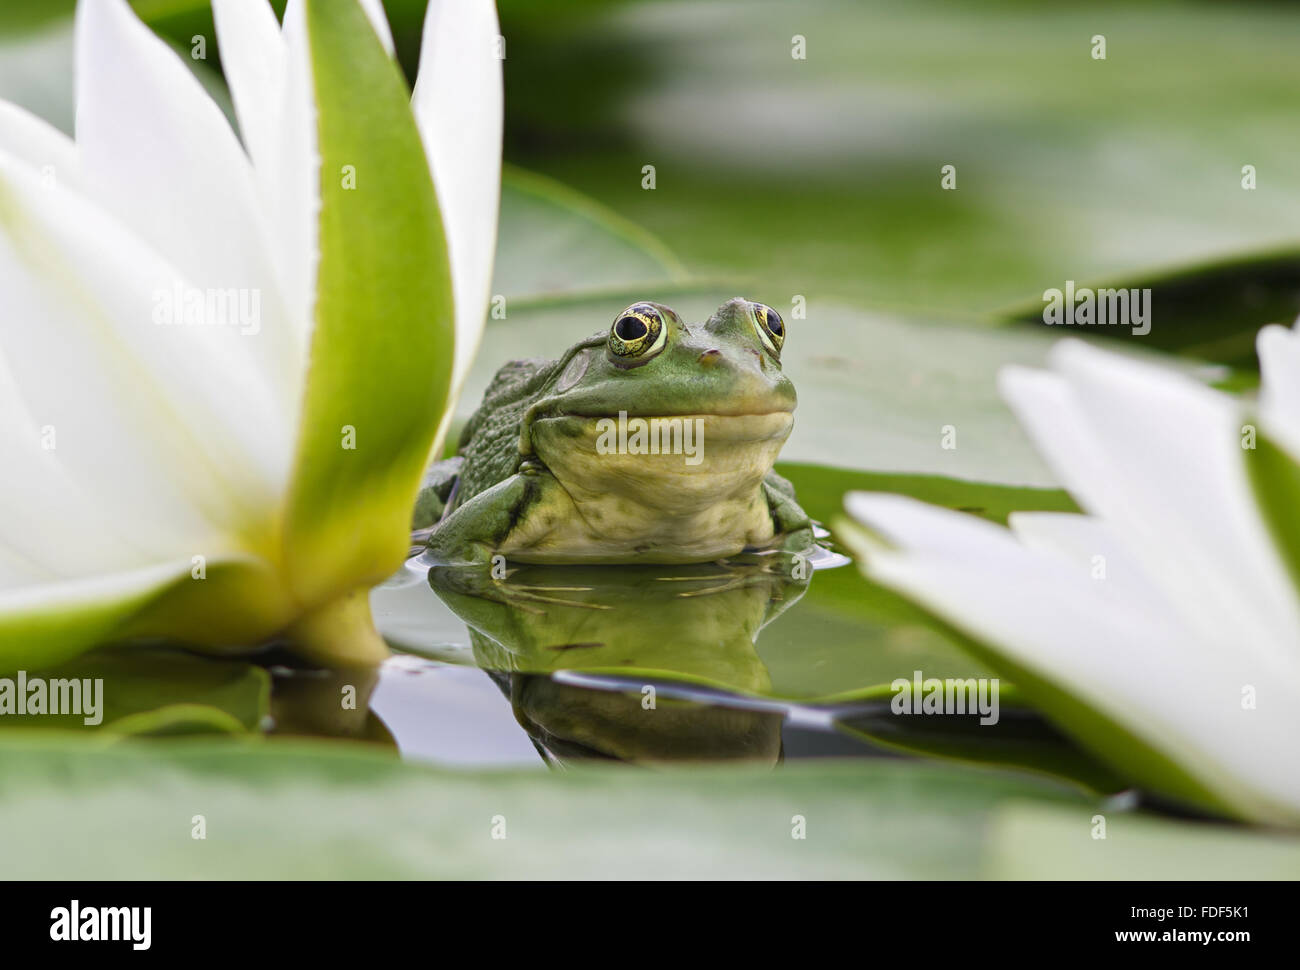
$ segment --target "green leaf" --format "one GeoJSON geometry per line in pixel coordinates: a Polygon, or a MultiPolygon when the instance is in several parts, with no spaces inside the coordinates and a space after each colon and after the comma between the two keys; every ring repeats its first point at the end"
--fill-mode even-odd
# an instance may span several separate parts
{"type": "Polygon", "coordinates": [[[555,181],[517,168],[507,168],[504,173],[494,293],[505,296],[510,310],[526,304],[612,290],[621,291],[635,285],[656,286],[685,280],[685,271],[663,244],[636,224],[555,181]]]}
{"type": "Polygon", "coordinates": [[[328,0],[305,5],[317,110],[322,199],[316,313],[303,418],[283,546],[296,594],[304,603],[322,603],[344,592],[332,585],[344,576],[358,587],[381,581],[401,563],[418,482],[447,398],[452,362],[453,319],[447,255],[433,186],[401,73],[387,56],[355,0],[328,0]],[[345,165],[355,172],[356,188],[345,188],[345,165]]]}
{"type": "Polygon", "coordinates": [[[1058,489],[1013,486],[933,476],[862,471],[781,461],[776,470],[795,485],[801,507],[817,520],[826,523],[841,514],[844,494],[851,491],[890,492],[907,495],[922,501],[975,515],[1005,526],[1010,514],[1017,511],[1079,512],[1078,506],[1064,490],[1058,489]]]}
{"type": "MultiPolygon", "coordinates": [[[[1257,383],[1258,362],[1254,343],[1259,329],[1270,323],[1291,323],[1300,312],[1300,252],[1287,251],[1246,256],[1184,267],[1152,275],[1077,283],[1077,287],[1151,290],[1152,325],[1149,333],[1136,338],[1128,327],[1093,327],[1083,334],[1121,341],[1137,340],[1141,346],[1199,359],[1215,361],[1241,369],[1241,374],[1231,375],[1233,390],[1257,383]]],[[[1038,298],[1005,312],[1007,320],[1042,325],[1044,302],[1038,298]]]]}
{"type": "Polygon", "coordinates": [[[218,661],[162,647],[138,647],[126,650],[101,649],[61,664],[27,671],[28,683],[37,677],[49,681],[56,679],[102,680],[101,724],[87,726],[82,714],[47,714],[40,717],[0,717],[0,729],[97,730],[113,734],[173,732],[180,730],[258,731],[270,709],[270,677],[264,669],[246,662],[218,661]]]}
{"type": "Polygon", "coordinates": [[[1092,808],[1066,809],[1051,806],[1013,803],[998,810],[993,817],[988,843],[988,877],[1021,880],[1047,879],[1172,881],[1191,880],[1294,880],[1300,877],[1300,838],[1222,825],[1168,821],[1120,812],[1105,811],[1105,839],[1094,837],[1097,821],[1092,808]]]}
{"type": "Polygon", "coordinates": [[[42,666],[57,663],[75,656],[95,644],[115,638],[126,621],[158,595],[180,571],[179,567],[173,570],[147,570],[108,578],[74,594],[61,596],[54,605],[49,596],[42,596],[27,609],[6,609],[0,621],[0,675],[29,666],[42,666]]]}
{"type": "Polygon", "coordinates": [[[952,715],[900,715],[887,710],[870,714],[846,716],[837,720],[837,726],[846,733],[884,748],[906,754],[1040,773],[1076,783],[1088,792],[1115,793],[1126,787],[1123,779],[1078,748],[1026,709],[1015,710],[1004,688],[999,698],[999,722],[987,725],[979,724],[979,717],[952,715]]]}
{"type": "Polygon", "coordinates": [[[982,830],[991,812],[1006,799],[1044,799],[1090,812],[1086,802],[1059,786],[1002,773],[883,760],[841,764],[787,765],[779,772],[713,768],[646,772],[575,769],[560,774],[436,772],[350,746],[283,742],[125,742],[104,749],[67,736],[0,736],[0,818],[6,875],[12,878],[555,878],[705,877],[710,878],[969,878],[979,873],[982,830]],[[199,810],[208,818],[208,840],[191,839],[191,817],[199,810]],[[807,821],[807,839],[791,838],[795,815],[807,821]],[[495,815],[504,817],[507,839],[491,838],[495,815]]]}
{"type": "Polygon", "coordinates": [[[1243,458],[1262,513],[1275,539],[1278,551],[1298,588],[1300,588],[1300,486],[1300,465],[1282,448],[1267,435],[1257,432],[1255,449],[1243,449],[1243,458]]]}
{"type": "Polygon", "coordinates": [[[71,16],[75,8],[76,0],[8,0],[0,11],[0,35],[25,31],[40,27],[51,21],[71,16]]]}

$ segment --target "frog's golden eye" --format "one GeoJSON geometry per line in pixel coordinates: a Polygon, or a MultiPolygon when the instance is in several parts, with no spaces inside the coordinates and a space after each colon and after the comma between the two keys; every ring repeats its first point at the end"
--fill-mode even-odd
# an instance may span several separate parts
{"type": "Polygon", "coordinates": [[[778,312],[772,308],[763,304],[753,303],[752,308],[757,330],[762,342],[772,354],[779,357],[785,336],[785,330],[783,321],[778,312]]]}
{"type": "Polygon", "coordinates": [[[667,329],[662,314],[655,306],[644,302],[627,307],[615,320],[611,328],[608,343],[610,352],[620,358],[645,358],[661,349],[666,339],[667,329]]]}

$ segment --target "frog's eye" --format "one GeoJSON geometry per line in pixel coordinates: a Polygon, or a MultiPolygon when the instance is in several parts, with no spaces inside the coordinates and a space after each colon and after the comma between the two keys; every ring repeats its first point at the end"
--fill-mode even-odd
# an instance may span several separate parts
{"type": "Polygon", "coordinates": [[[661,312],[651,304],[639,303],[626,308],[615,320],[611,328],[608,343],[610,352],[620,358],[643,358],[657,352],[665,343],[667,331],[661,312]]]}
{"type": "Polygon", "coordinates": [[[772,308],[763,304],[753,303],[752,308],[757,330],[762,342],[773,355],[779,357],[785,336],[785,330],[783,321],[778,312],[772,308]]]}

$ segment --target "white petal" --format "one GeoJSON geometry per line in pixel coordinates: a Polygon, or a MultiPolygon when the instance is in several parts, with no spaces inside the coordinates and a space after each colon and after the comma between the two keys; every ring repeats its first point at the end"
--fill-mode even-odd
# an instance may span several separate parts
{"type": "Polygon", "coordinates": [[[1168,616],[1172,622],[1179,622],[1179,613],[1160,586],[1154,582],[1124,536],[1098,518],[1078,514],[1046,512],[1017,512],[1010,515],[1008,524],[1012,533],[1028,551],[1045,556],[1058,556],[1092,578],[1097,596],[1118,600],[1128,609],[1168,616]]]}
{"type": "Polygon", "coordinates": [[[394,45],[391,32],[383,6],[382,0],[360,0],[363,10],[369,19],[381,43],[391,58],[394,53],[394,45]]]}
{"type": "MultiPolygon", "coordinates": [[[[304,9],[301,0],[288,0],[283,21],[284,61],[284,81],[277,111],[279,126],[276,150],[272,154],[275,165],[262,173],[275,237],[275,254],[290,319],[297,328],[302,347],[309,346],[316,296],[316,275],[318,264],[321,162],[317,139],[317,116],[304,9]]],[[[295,401],[294,420],[297,424],[298,405],[295,401]]]]}
{"type": "Polygon", "coordinates": [[[32,665],[44,667],[67,659],[102,641],[115,639],[139,607],[171,584],[188,578],[191,567],[189,560],[152,563],[140,567],[33,584],[15,588],[0,588],[0,668],[11,670],[32,665]]]}
{"type": "MultiPolygon", "coordinates": [[[[0,338],[17,392],[34,427],[53,426],[57,436],[56,457],[72,481],[88,485],[115,516],[110,526],[80,537],[83,545],[111,542],[114,524],[130,531],[134,542],[154,560],[169,559],[181,553],[215,555],[231,548],[234,532],[256,527],[281,493],[282,467],[292,439],[281,414],[228,335],[211,326],[161,326],[154,323],[154,312],[186,279],[85,197],[60,187],[46,188],[30,168],[0,154],[0,195],[8,201],[0,211],[0,289],[6,308],[0,316],[0,338]]],[[[39,525],[61,508],[5,507],[5,528],[39,525]]],[[[24,475],[21,463],[8,474],[24,475]]]]}
{"type": "Polygon", "coordinates": [[[245,147],[257,169],[276,167],[279,122],[278,115],[284,83],[284,47],[279,24],[267,0],[211,0],[223,70],[236,110],[245,147]]]}
{"type": "Polygon", "coordinates": [[[25,556],[16,551],[0,545],[0,591],[57,579],[56,575],[51,573],[25,556]]]}
{"type": "Polygon", "coordinates": [[[189,574],[192,566],[188,560],[154,564],[141,568],[54,581],[22,588],[0,590],[0,614],[10,623],[26,611],[37,614],[80,608],[96,603],[110,604],[134,593],[142,592],[169,581],[189,574]]]}
{"type": "Polygon", "coordinates": [[[283,299],[270,257],[267,231],[249,161],[223,114],[178,56],[137,19],[123,0],[97,0],[80,4],[77,13],[77,142],[86,190],[168,260],[195,287],[202,291],[236,290],[256,297],[260,310],[256,336],[229,336],[233,352],[244,355],[250,363],[249,380],[260,380],[288,414],[296,406],[300,393],[303,351],[299,340],[285,322],[283,299]]]}
{"type": "Polygon", "coordinates": [[[492,0],[430,0],[425,18],[419,72],[413,102],[438,196],[448,246],[455,305],[456,335],[452,398],[453,404],[477,351],[486,318],[495,249],[500,190],[502,127],[502,66],[497,54],[498,22],[492,0]]]}
{"type": "Polygon", "coordinates": [[[1294,644],[1300,641],[1300,617],[1291,581],[1259,516],[1242,461],[1239,411],[1235,401],[1178,374],[1067,340],[1055,349],[1051,358],[1064,374],[1058,377],[1008,368],[1001,376],[1003,394],[1038,447],[1079,502],[1125,538],[1144,571],[1178,607],[1191,626],[1219,643],[1241,642],[1242,649],[1266,652],[1300,666],[1294,644]]]}
{"type": "Polygon", "coordinates": [[[855,493],[845,503],[852,515],[898,548],[872,550],[864,566],[872,578],[903,593],[1008,658],[1019,663],[1152,744],[1205,784],[1256,818],[1300,818],[1300,746],[1279,741],[1300,736],[1300,685],[1268,657],[1206,641],[1174,617],[1130,608],[1106,597],[1087,571],[1062,558],[1036,555],[1023,548],[1007,531],[967,515],[933,507],[899,496],[855,493]],[[1256,710],[1242,710],[1241,691],[1247,683],[1270,695],[1256,710]]]}
{"type": "MultiPolygon", "coordinates": [[[[102,608],[112,610],[138,597],[143,597],[173,581],[188,575],[193,565],[187,559],[154,563],[138,567],[28,585],[17,588],[0,588],[0,632],[6,627],[21,627],[29,618],[46,617],[102,608]]],[[[0,667],[8,667],[7,659],[15,651],[21,654],[27,645],[0,637],[0,667]]],[[[42,650],[41,662],[56,662],[58,658],[42,650]]],[[[72,653],[79,652],[84,646],[73,641],[72,653]]]]}
{"type": "Polygon", "coordinates": [[[0,355],[0,452],[6,456],[6,473],[0,476],[0,508],[6,511],[0,522],[0,590],[96,572],[111,572],[143,565],[149,561],[148,553],[136,545],[136,536],[121,531],[122,517],[104,505],[105,492],[73,481],[59,462],[57,425],[38,425],[31,416],[4,359],[0,355]]]}

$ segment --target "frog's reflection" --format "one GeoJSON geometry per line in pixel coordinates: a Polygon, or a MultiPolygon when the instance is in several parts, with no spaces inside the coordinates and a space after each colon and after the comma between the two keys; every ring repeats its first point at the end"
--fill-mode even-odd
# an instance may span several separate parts
{"type": "Polygon", "coordinates": [[[647,710],[643,693],[600,690],[561,683],[542,675],[489,673],[511,700],[516,716],[545,760],[556,765],[591,759],[611,759],[640,762],[746,760],[774,764],[780,759],[782,716],[777,713],[731,709],[656,698],[654,710],[647,710]]]}
{"type": "Polygon", "coordinates": [[[745,759],[773,764],[780,759],[782,717],[775,713],[698,705],[661,697],[652,685],[666,681],[701,683],[747,693],[765,691],[771,681],[755,647],[759,631],[802,596],[808,581],[798,559],[771,553],[717,563],[691,566],[513,567],[503,577],[477,567],[433,567],[428,578],[437,595],[468,625],[476,659],[509,697],[516,717],[548,762],[559,763],[596,757],[638,762],[745,759]],[[627,685],[627,690],[597,690],[559,682],[550,675],[565,669],[616,675],[627,685]]]}

